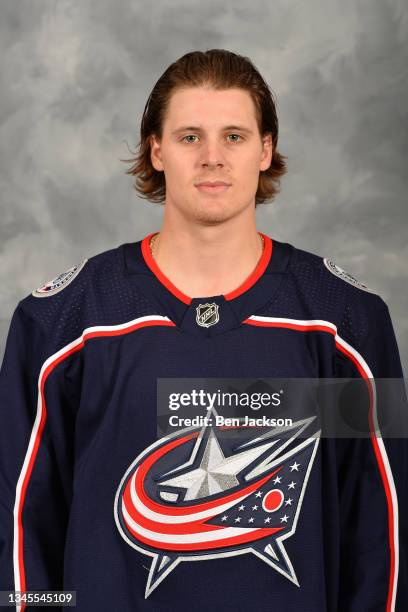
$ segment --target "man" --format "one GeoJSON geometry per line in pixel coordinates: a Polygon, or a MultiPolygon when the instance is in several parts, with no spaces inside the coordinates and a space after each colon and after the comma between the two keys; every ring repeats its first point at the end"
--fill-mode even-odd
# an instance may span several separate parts
{"type": "MultiPolygon", "coordinates": [[[[223,50],[189,53],[170,66],[154,87],[142,119],[140,151],[131,171],[140,195],[165,204],[161,231],[86,259],[21,300],[13,314],[1,375],[1,542],[0,589],[22,591],[58,590],[75,591],[77,610],[230,610],[328,611],[403,610],[407,595],[406,570],[398,512],[403,493],[406,446],[394,446],[373,433],[377,417],[373,377],[402,377],[398,350],[388,311],[382,299],[330,261],[276,240],[256,230],[255,206],[274,197],[286,164],[277,149],[278,129],[275,107],[268,87],[248,59],[223,50]],[[196,387],[197,380],[331,378],[361,378],[368,385],[370,436],[354,440],[320,439],[312,417],[275,429],[271,426],[215,425],[221,409],[201,409],[196,400],[211,396],[196,387]],[[162,390],[178,387],[185,392],[168,394],[170,415],[161,405],[162,390]],[[400,458],[393,469],[387,447],[400,458]],[[209,419],[196,426],[191,417],[203,417],[205,411],[209,419]]],[[[27,604],[19,599],[15,608],[23,611],[27,604]]],[[[262,416],[273,415],[272,403],[262,416]]]]}

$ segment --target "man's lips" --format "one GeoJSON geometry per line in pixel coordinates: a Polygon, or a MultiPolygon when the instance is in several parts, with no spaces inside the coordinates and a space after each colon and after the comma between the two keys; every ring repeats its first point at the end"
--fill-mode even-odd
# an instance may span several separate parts
{"type": "Polygon", "coordinates": [[[214,193],[223,192],[227,190],[231,185],[227,183],[222,181],[216,181],[212,182],[208,181],[204,181],[196,184],[196,187],[201,191],[209,193],[214,193]]]}

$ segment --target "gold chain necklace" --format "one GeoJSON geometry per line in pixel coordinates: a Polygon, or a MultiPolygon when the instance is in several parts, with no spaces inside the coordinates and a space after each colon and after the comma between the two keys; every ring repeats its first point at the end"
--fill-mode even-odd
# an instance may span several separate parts
{"type": "MultiPolygon", "coordinates": [[[[149,243],[150,248],[152,256],[154,256],[154,248],[156,241],[156,240],[159,235],[159,233],[156,233],[151,239],[149,243]]],[[[264,249],[264,239],[262,234],[259,234],[262,244],[262,253],[264,249]]]]}
{"type": "Polygon", "coordinates": [[[154,253],[153,248],[157,238],[159,234],[160,233],[157,233],[151,238],[150,243],[149,243],[152,256],[153,256],[154,253]]]}

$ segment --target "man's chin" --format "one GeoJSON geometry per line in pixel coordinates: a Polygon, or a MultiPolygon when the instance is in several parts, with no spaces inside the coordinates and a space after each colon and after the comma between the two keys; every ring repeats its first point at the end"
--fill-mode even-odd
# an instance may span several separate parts
{"type": "Polygon", "coordinates": [[[205,225],[217,225],[221,223],[225,222],[232,218],[237,214],[236,211],[219,210],[217,211],[213,210],[211,211],[207,210],[201,211],[197,211],[194,215],[194,220],[199,223],[205,225]]]}
{"type": "Polygon", "coordinates": [[[208,205],[202,205],[193,208],[190,212],[190,216],[200,223],[210,225],[214,225],[225,222],[241,213],[246,206],[242,206],[238,208],[230,203],[226,202],[219,202],[216,206],[214,202],[209,202],[208,205]]]}

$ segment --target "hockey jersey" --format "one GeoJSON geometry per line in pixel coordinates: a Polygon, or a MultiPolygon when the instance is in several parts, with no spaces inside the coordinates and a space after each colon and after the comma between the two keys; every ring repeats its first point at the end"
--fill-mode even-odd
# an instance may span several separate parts
{"type": "MultiPolygon", "coordinates": [[[[322,439],[314,435],[297,444],[298,426],[277,437],[272,428],[248,429],[243,439],[222,435],[215,424],[188,425],[160,437],[157,433],[158,380],[180,379],[363,378],[368,388],[371,426],[376,422],[375,379],[403,377],[398,349],[387,305],[384,300],[331,261],[264,235],[264,251],[252,275],[229,294],[198,298],[185,295],[161,272],[148,247],[152,233],[140,241],[124,244],[84,260],[20,300],[12,316],[0,377],[0,590],[30,591],[55,590],[75,591],[77,611],[219,611],[340,612],[402,612],[408,609],[406,541],[407,441],[372,435],[364,439],[322,439]]],[[[15,605],[19,612],[30,608],[25,602],[15,605]]]]}

